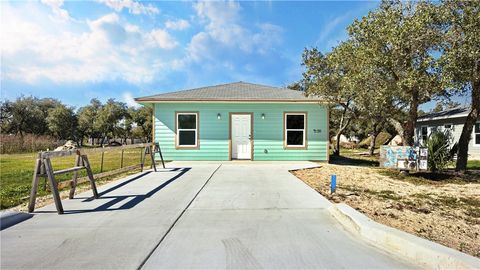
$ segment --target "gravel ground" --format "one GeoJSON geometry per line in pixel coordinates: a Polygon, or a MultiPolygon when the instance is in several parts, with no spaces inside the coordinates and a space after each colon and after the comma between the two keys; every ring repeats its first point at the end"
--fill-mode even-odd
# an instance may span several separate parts
{"type": "Polygon", "coordinates": [[[480,258],[480,174],[469,175],[469,182],[461,181],[456,177],[447,181],[434,181],[416,177],[399,177],[397,173],[377,168],[360,167],[328,164],[321,164],[319,168],[292,171],[292,173],[332,201],[337,202],[344,202],[365,214],[377,222],[402,230],[480,258]],[[330,194],[330,177],[333,173],[337,175],[337,190],[334,194],[330,194]]]}

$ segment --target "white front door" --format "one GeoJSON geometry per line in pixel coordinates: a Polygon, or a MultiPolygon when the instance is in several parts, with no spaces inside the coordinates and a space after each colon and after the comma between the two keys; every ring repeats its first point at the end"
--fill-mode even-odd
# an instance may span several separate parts
{"type": "Polygon", "coordinates": [[[232,159],[251,159],[251,114],[232,114],[231,121],[232,121],[231,125],[232,153],[232,159]]]}

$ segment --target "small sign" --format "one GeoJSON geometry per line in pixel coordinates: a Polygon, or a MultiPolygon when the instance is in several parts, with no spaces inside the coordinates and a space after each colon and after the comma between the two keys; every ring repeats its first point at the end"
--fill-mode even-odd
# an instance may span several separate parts
{"type": "Polygon", "coordinates": [[[407,170],[424,171],[428,170],[428,149],[426,148],[406,146],[381,146],[380,153],[380,167],[385,168],[389,168],[403,170],[407,170]]]}
{"type": "Polygon", "coordinates": [[[428,170],[428,161],[426,160],[420,160],[419,165],[419,170],[428,170]]]}
{"type": "Polygon", "coordinates": [[[428,155],[428,149],[426,148],[420,148],[420,157],[427,157],[428,155]]]}

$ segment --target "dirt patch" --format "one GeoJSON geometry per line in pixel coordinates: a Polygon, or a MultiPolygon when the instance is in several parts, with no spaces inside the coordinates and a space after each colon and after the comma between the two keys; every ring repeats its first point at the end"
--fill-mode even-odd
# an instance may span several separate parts
{"type": "Polygon", "coordinates": [[[292,173],[333,202],[344,202],[378,222],[416,235],[480,258],[480,185],[479,181],[469,182],[461,181],[456,178],[445,183],[436,181],[424,180],[420,177],[399,177],[397,172],[387,172],[379,168],[358,167],[341,165],[323,164],[318,168],[292,171],[292,173]],[[330,195],[330,177],[333,173],[337,175],[337,192],[330,195]]]}

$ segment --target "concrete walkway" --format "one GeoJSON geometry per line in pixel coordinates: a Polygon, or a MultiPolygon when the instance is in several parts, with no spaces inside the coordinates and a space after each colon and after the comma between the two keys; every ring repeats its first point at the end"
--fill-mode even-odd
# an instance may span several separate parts
{"type": "Polygon", "coordinates": [[[355,238],[343,229],[326,209],[330,205],[327,200],[289,173],[288,169],[312,166],[314,163],[170,163],[169,167],[178,169],[135,175],[107,185],[100,189],[102,198],[98,200],[88,200],[89,193],[81,194],[78,199],[64,201],[65,215],[56,215],[53,205],[40,209],[34,217],[1,232],[1,269],[29,268],[70,269],[74,268],[98,269],[221,268],[271,268],[410,268],[414,267],[390,254],[377,249],[355,238]]]}

